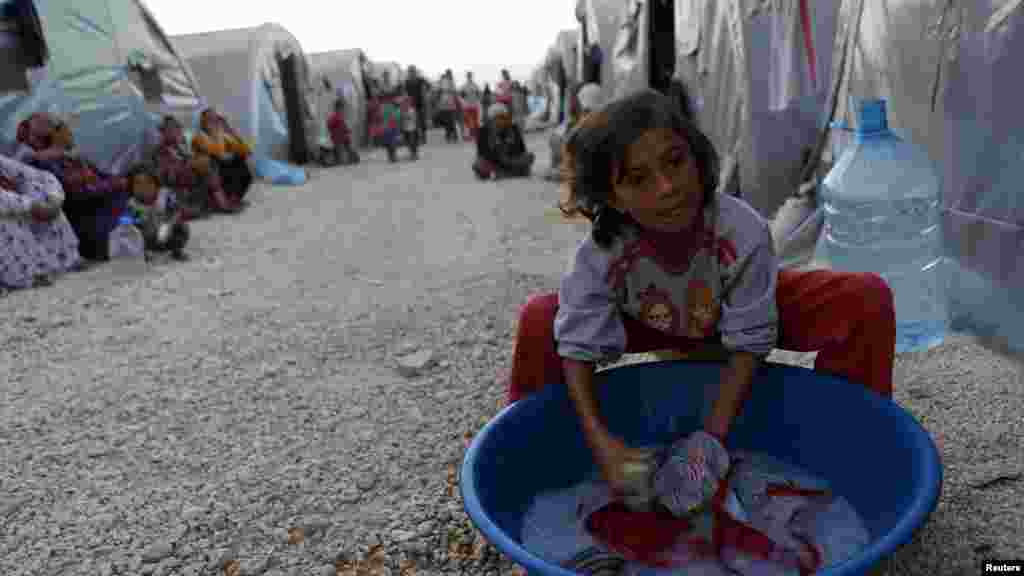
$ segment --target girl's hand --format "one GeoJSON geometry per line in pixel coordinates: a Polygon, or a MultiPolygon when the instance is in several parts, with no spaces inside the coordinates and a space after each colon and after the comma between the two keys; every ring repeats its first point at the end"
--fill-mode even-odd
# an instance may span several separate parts
{"type": "Polygon", "coordinates": [[[625,495],[631,487],[627,467],[631,465],[642,465],[650,462],[649,453],[643,450],[629,447],[621,440],[606,432],[594,433],[590,443],[597,463],[604,479],[609,485],[614,495],[620,497],[625,495]]]}

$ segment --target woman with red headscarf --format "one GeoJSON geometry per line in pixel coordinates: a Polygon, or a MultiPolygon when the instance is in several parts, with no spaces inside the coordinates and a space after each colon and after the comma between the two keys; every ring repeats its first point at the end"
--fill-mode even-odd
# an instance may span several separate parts
{"type": "Polygon", "coordinates": [[[79,251],[82,257],[92,260],[107,260],[109,235],[116,226],[121,213],[126,207],[130,194],[127,179],[101,171],[93,164],[76,153],[72,131],[67,125],[46,114],[38,113],[31,116],[20,124],[18,130],[18,142],[20,147],[17,157],[32,166],[53,174],[60,183],[66,196],[63,209],[79,241],[79,251]]]}
{"type": "Polygon", "coordinates": [[[226,195],[230,210],[236,210],[243,205],[242,201],[254,179],[246,160],[253,151],[245,141],[215,109],[208,108],[200,115],[200,131],[192,139],[193,154],[198,157],[210,159],[220,179],[221,184],[226,195]]]}

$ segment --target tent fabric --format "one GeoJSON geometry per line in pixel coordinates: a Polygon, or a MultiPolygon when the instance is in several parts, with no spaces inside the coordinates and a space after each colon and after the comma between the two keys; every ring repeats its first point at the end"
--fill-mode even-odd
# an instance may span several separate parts
{"type": "Polygon", "coordinates": [[[887,98],[893,130],[926,149],[942,175],[943,231],[948,261],[950,310],[955,327],[975,332],[994,348],[1017,353],[1024,352],[1024,143],[1024,117],[1018,112],[1024,91],[1019,62],[1024,54],[1024,3],[1019,0],[995,0],[955,3],[939,0],[845,0],[842,14],[851,31],[842,78],[832,95],[837,107],[835,117],[856,125],[851,103],[862,98],[887,98]]]}
{"type": "Polygon", "coordinates": [[[557,36],[554,48],[563,68],[566,72],[567,85],[575,85],[579,80],[577,70],[578,66],[580,34],[578,30],[561,30],[557,36]]]}
{"type": "Polygon", "coordinates": [[[299,80],[307,144],[312,151],[317,148],[321,119],[317,116],[316,93],[311,78],[307,60],[299,42],[289,31],[277,24],[269,23],[256,27],[174,36],[172,40],[187,61],[198,79],[203,100],[224,114],[240,134],[252,142],[257,155],[287,161],[290,155],[287,111],[278,60],[294,54],[300,56],[299,80]]]}
{"type": "MultiPolygon", "coordinates": [[[[831,63],[827,58],[813,58],[813,67],[807,64],[808,54],[831,54],[839,9],[836,3],[747,0],[724,1],[675,0],[676,26],[676,78],[684,81],[694,99],[699,123],[722,154],[724,166],[736,168],[725,180],[728,186],[740,188],[744,198],[768,218],[800,187],[804,152],[815,147],[823,122],[823,109],[830,81],[831,63]],[[785,140],[787,147],[776,145],[785,140]]],[[[641,0],[600,1],[581,0],[582,9],[588,16],[588,30],[601,35],[598,40],[606,58],[601,73],[603,98],[617,98],[649,85],[649,3],[641,0]]]]}
{"type": "MultiPolygon", "coordinates": [[[[87,3],[68,0],[36,0],[35,5],[50,58],[44,67],[11,70],[9,61],[4,74],[25,74],[29,90],[11,90],[0,92],[0,133],[5,147],[9,150],[14,146],[17,124],[33,112],[44,111],[60,115],[71,125],[81,152],[105,171],[120,172],[145,158],[147,147],[155,143],[155,129],[161,114],[170,113],[185,119],[192,115],[200,100],[199,87],[192,72],[143,3],[138,0],[99,0],[87,3]]],[[[6,46],[19,41],[8,32],[3,32],[7,37],[6,46]]]]}
{"type": "MultiPolygon", "coordinates": [[[[367,61],[365,52],[359,49],[351,49],[310,54],[309,60],[312,73],[318,82],[319,105],[320,115],[325,118],[333,111],[334,103],[338,95],[344,96],[346,103],[346,120],[358,146],[363,147],[368,144],[366,125],[367,103],[366,87],[363,76],[363,62],[367,61]]],[[[321,138],[327,137],[325,122],[320,130],[321,138]]]]}
{"type": "Polygon", "coordinates": [[[579,0],[576,11],[577,19],[581,21],[575,67],[579,82],[583,82],[584,61],[596,45],[603,59],[600,71],[599,83],[602,89],[602,101],[608,101],[613,98],[616,92],[615,79],[611,59],[620,30],[627,0],[579,0]]]}

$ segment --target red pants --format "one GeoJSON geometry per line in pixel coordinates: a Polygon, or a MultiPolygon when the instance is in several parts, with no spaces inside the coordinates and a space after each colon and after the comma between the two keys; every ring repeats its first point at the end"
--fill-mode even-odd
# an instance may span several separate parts
{"type": "Polygon", "coordinates": [[[475,140],[477,136],[480,126],[480,111],[478,107],[472,106],[468,106],[463,110],[464,132],[464,138],[466,141],[475,140]]]}
{"type": "MultiPolygon", "coordinates": [[[[886,283],[878,275],[837,272],[826,270],[804,271],[782,270],[779,274],[776,296],[780,323],[778,348],[798,352],[819,352],[815,365],[816,370],[837,375],[861,384],[886,397],[891,397],[895,346],[895,317],[893,295],[886,283]]],[[[562,362],[556,351],[553,326],[558,306],[558,294],[533,296],[523,308],[519,318],[511,372],[508,381],[508,403],[513,402],[552,383],[563,383],[562,362]]],[[[671,336],[649,327],[634,319],[623,316],[627,338],[627,353],[641,353],[667,349],[692,350],[697,343],[689,339],[671,336]]]]}

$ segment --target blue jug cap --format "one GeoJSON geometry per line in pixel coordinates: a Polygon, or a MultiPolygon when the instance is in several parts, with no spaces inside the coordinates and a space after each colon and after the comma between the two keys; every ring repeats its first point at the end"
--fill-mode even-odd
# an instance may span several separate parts
{"type": "Polygon", "coordinates": [[[860,101],[858,113],[858,127],[857,132],[860,134],[876,134],[888,131],[887,112],[886,102],[883,98],[860,101]]]}
{"type": "Polygon", "coordinates": [[[124,214],[126,215],[121,215],[118,221],[121,225],[135,225],[135,219],[130,215],[124,214]]]}

